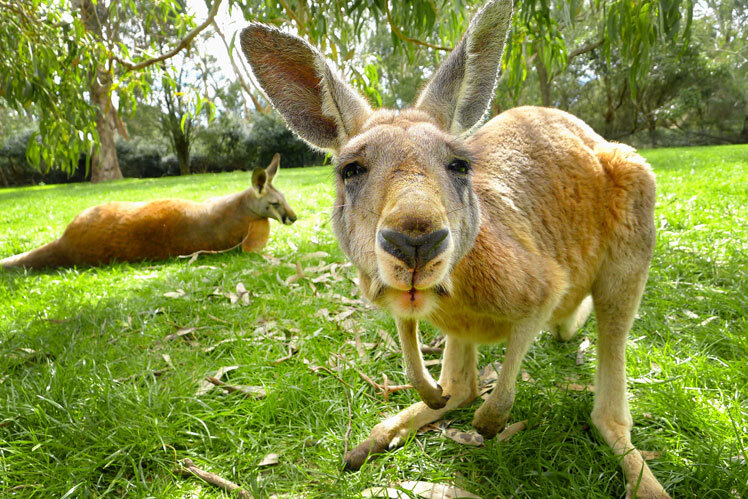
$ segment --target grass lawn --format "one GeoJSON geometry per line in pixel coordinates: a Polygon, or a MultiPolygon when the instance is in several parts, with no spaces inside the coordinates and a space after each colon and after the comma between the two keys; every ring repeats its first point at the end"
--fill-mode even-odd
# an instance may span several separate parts
{"type": "MultiPolygon", "coordinates": [[[[594,383],[595,346],[578,355],[585,339],[595,343],[594,318],[570,342],[563,344],[542,333],[522,365],[532,381],[520,381],[511,421],[528,420],[528,428],[505,442],[489,441],[482,447],[465,446],[434,432],[424,433],[354,473],[342,472],[342,457],[350,424],[349,448],[361,442],[380,419],[419,399],[412,389],[391,394],[388,402],[353,367],[382,384],[384,373],[393,385],[406,383],[399,353],[388,347],[379,330],[396,337],[393,321],[385,313],[367,308],[355,298],[354,272],[336,245],[328,220],[334,192],[329,168],[283,169],[275,182],[300,218],[291,228],[273,222],[270,242],[262,255],[235,252],[203,256],[191,264],[186,260],[30,273],[0,272],[0,497],[223,497],[220,490],[176,471],[184,458],[239,484],[257,497],[357,497],[365,488],[412,480],[454,484],[483,497],[622,497],[624,480],[615,458],[591,426],[592,392],[561,390],[559,382],[594,383]],[[263,386],[268,396],[254,400],[215,388],[198,396],[200,381],[226,366],[237,366],[221,378],[228,384],[263,386]],[[279,454],[277,465],[259,465],[270,452],[279,454]],[[236,294],[239,283],[248,290],[248,304],[236,294]],[[306,276],[297,279],[297,263],[306,276]]],[[[632,440],[640,449],[656,453],[648,464],[673,497],[748,497],[748,146],[644,150],[658,175],[657,244],[646,293],[628,343],[628,372],[634,425],[632,440]]],[[[171,196],[200,200],[244,189],[251,182],[248,172],[91,185],[47,186],[0,190],[0,258],[31,249],[57,237],[74,215],[86,207],[111,200],[147,200],[171,196]]],[[[468,431],[477,402],[450,415],[450,427],[468,431]]],[[[481,365],[502,359],[502,347],[482,348],[481,365]]],[[[437,340],[437,333],[426,325],[425,341],[437,340]]]]}

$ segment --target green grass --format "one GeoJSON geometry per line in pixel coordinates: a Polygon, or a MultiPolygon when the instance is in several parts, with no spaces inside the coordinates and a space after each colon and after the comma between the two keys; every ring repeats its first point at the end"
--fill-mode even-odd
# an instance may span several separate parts
{"type": "MultiPolygon", "coordinates": [[[[185,457],[261,496],[354,497],[368,487],[408,480],[454,483],[484,497],[622,497],[624,480],[615,459],[591,426],[592,393],[563,392],[555,385],[567,377],[591,384],[596,360],[592,347],[581,366],[575,364],[576,351],[585,336],[594,341],[594,318],[568,344],[560,344],[544,333],[532,347],[523,366],[536,382],[520,382],[511,421],[529,419],[529,428],[502,444],[493,441],[480,448],[462,446],[431,431],[353,473],[343,473],[341,462],[349,420],[347,394],[352,408],[350,446],[359,443],[379,420],[418,399],[413,391],[394,393],[388,403],[350,367],[337,372],[352,390],[324,372],[312,372],[308,364],[326,365],[335,351],[380,382],[385,372],[393,383],[406,383],[399,354],[373,348],[364,359],[357,356],[350,333],[318,312],[325,307],[331,316],[348,308],[336,295],[353,296],[355,272],[349,266],[335,271],[340,278],[310,287],[308,277],[289,287],[284,282],[304,255],[324,250],[329,256],[300,262],[306,267],[345,260],[332,235],[328,216],[333,198],[331,175],[327,167],[282,171],[276,182],[300,218],[291,228],[273,224],[266,257],[235,252],[201,257],[190,266],[186,260],[30,273],[0,273],[0,497],[103,496],[222,497],[220,490],[174,472],[185,457]],[[264,385],[268,397],[257,401],[215,391],[196,397],[199,380],[229,364],[239,366],[223,378],[231,384],[264,385]],[[251,292],[251,303],[244,307],[212,292],[233,292],[240,281],[251,292]],[[258,467],[261,458],[272,451],[281,454],[278,466],[258,467]],[[164,342],[165,336],[185,327],[198,327],[192,334],[164,342]],[[291,340],[299,347],[296,356],[277,364],[291,340]],[[163,295],[179,289],[186,293],[178,299],[163,295]]],[[[662,452],[649,466],[674,497],[748,497],[748,488],[748,224],[748,146],[643,151],[658,174],[657,245],[647,290],[628,345],[628,374],[634,420],[633,441],[640,449],[662,452]]],[[[74,215],[86,207],[110,200],[144,200],[174,196],[199,200],[243,189],[250,181],[246,172],[153,180],[127,180],[111,184],[55,186],[0,190],[0,257],[31,249],[58,236],[74,215]]],[[[384,312],[359,308],[352,317],[362,327],[363,342],[379,342],[378,329],[394,332],[393,322],[384,312]]],[[[477,402],[451,414],[452,427],[468,430],[477,402]]],[[[501,358],[501,347],[482,348],[481,364],[501,358]]],[[[427,340],[437,334],[426,326],[427,340]]]]}

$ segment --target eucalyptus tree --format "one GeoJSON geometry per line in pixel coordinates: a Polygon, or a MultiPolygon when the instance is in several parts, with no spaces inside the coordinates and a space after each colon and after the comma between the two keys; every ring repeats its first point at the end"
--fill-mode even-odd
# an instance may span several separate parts
{"type": "Polygon", "coordinates": [[[190,46],[196,35],[210,24],[220,4],[220,0],[213,2],[208,18],[197,26],[181,0],[0,0],[0,96],[15,110],[32,110],[38,122],[38,132],[33,135],[27,147],[27,158],[33,164],[47,168],[57,165],[69,172],[75,169],[82,153],[91,158],[92,182],[122,177],[113,145],[115,130],[126,136],[126,128],[119,118],[118,110],[134,108],[136,96],[149,94],[156,64],[167,60],[190,46]],[[156,54],[153,49],[167,26],[173,35],[165,52],[156,54]],[[113,95],[117,95],[118,105],[113,104],[113,95]]]}

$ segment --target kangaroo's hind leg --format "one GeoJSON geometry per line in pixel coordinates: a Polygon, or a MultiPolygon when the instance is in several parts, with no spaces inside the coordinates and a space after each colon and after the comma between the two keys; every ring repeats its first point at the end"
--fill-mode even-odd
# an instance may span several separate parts
{"type": "Polygon", "coordinates": [[[651,472],[648,466],[631,442],[630,433],[632,422],[627,399],[625,353],[625,345],[627,334],[631,326],[642,295],[646,278],[646,267],[635,272],[618,265],[610,265],[603,273],[593,287],[593,296],[598,328],[598,359],[594,408],[592,412],[592,420],[607,443],[620,458],[627,484],[627,497],[652,498],[670,497],[651,472]]]}

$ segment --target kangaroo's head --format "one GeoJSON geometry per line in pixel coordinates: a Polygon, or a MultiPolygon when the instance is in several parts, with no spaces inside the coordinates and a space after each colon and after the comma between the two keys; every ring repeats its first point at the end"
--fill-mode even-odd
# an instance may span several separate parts
{"type": "Polygon", "coordinates": [[[335,159],[337,198],[333,213],[333,226],[341,246],[359,270],[362,291],[375,302],[390,309],[395,315],[417,317],[429,314],[440,295],[451,293],[450,271],[471,248],[481,223],[478,202],[472,187],[472,164],[474,154],[462,139],[484,115],[492,96],[512,9],[512,0],[493,0],[481,9],[469,25],[468,31],[433,76],[412,108],[399,112],[387,110],[373,111],[365,100],[345,82],[319,52],[300,38],[261,24],[252,24],[241,32],[241,46],[259,83],[291,129],[313,146],[332,153],[335,159]]]}
{"type": "Polygon", "coordinates": [[[297,219],[296,215],[287,202],[283,194],[272,185],[272,181],[279,170],[280,156],[277,152],[273,157],[270,164],[265,168],[255,168],[252,177],[252,185],[257,196],[252,203],[252,211],[259,216],[265,218],[272,218],[287,225],[293,224],[297,219]]]}

